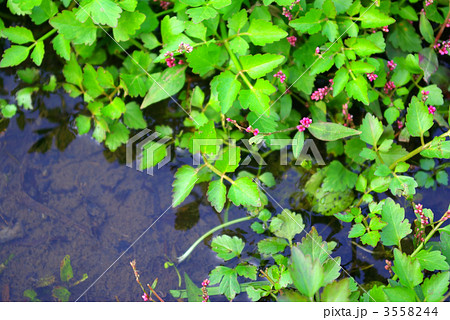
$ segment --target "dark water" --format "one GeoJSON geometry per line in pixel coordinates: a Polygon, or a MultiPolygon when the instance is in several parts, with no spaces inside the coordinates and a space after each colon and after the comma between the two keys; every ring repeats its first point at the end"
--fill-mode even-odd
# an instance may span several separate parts
{"type": "MultiPolygon", "coordinates": [[[[59,281],[59,264],[65,255],[70,255],[75,279],[79,280],[84,272],[90,277],[81,284],[70,288],[72,302],[92,285],[80,301],[139,301],[142,293],[135,281],[129,262],[136,259],[142,282],[149,283],[158,278],[157,290],[164,299],[172,300],[168,290],[178,288],[178,277],[173,268],[165,269],[163,263],[180,255],[200,236],[222,222],[222,217],[211,208],[206,199],[207,183],[198,184],[180,207],[170,208],[173,177],[176,169],[183,164],[192,162],[190,156],[179,150],[174,151],[173,160],[151,176],[125,166],[125,148],[112,154],[88,135],[77,136],[73,127],[75,114],[82,108],[80,100],[67,97],[62,90],[52,94],[37,93],[33,97],[34,110],[19,114],[7,125],[0,137],[0,228],[10,228],[18,224],[23,228],[16,239],[0,244],[0,264],[11,255],[15,256],[0,274],[1,300],[24,301],[23,292],[27,289],[35,289],[40,300],[53,301],[50,290],[55,286],[64,284],[59,281]],[[40,279],[54,277],[56,282],[41,288],[40,279]],[[138,237],[133,247],[123,254],[138,237]]],[[[270,171],[274,171],[278,184],[268,192],[285,208],[303,213],[308,232],[313,224],[326,240],[339,242],[338,248],[333,255],[342,257],[342,265],[360,283],[370,281],[384,281],[389,275],[384,269],[384,252],[380,245],[373,254],[359,248],[348,239],[349,224],[342,224],[334,218],[313,215],[303,209],[301,188],[309,177],[299,168],[277,166],[277,154],[269,157],[270,171]]],[[[223,263],[209,248],[211,237],[195,249],[187,260],[177,266],[182,275],[185,271],[198,286],[214,267],[223,263]]],[[[450,192],[446,186],[436,190],[419,190],[420,201],[439,215],[447,209],[450,192]]],[[[163,104],[147,109],[145,116],[150,124],[169,124],[176,129],[180,122],[172,116],[177,109],[163,104]]],[[[260,238],[250,228],[251,222],[233,226],[221,232],[246,238],[247,257],[251,257],[260,238]]],[[[14,93],[23,86],[12,73],[2,72],[0,76],[2,83],[0,97],[14,102],[14,93]]],[[[230,212],[229,220],[245,216],[245,211],[234,207],[230,212]]],[[[274,214],[282,211],[272,202],[270,209],[274,214]]],[[[247,300],[245,293],[238,296],[236,300],[247,300]]],[[[408,208],[408,219],[413,219],[412,210],[408,208]]],[[[243,168],[255,172],[255,167],[243,168]]],[[[295,240],[299,241],[305,234],[301,234],[295,240]]],[[[235,266],[232,261],[224,265],[235,266]]]]}

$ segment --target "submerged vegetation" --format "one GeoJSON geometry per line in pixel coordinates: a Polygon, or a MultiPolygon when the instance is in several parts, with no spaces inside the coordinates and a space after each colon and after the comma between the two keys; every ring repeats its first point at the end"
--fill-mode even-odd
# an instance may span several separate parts
{"type": "MultiPolygon", "coordinates": [[[[61,90],[83,102],[72,123],[79,135],[89,135],[112,152],[125,149],[125,145],[137,136],[150,136],[150,131],[138,131],[149,127],[142,110],[159,107],[166,100],[174,118],[181,119],[179,128],[156,124],[154,129],[161,140],[145,143],[139,169],[148,170],[164,162],[171,154],[172,146],[192,154],[198,165],[185,164],[175,172],[173,186],[173,208],[181,205],[197,184],[206,185],[205,197],[224,222],[201,237],[175,261],[168,261],[165,266],[177,273],[181,286],[169,292],[174,298],[192,301],[209,301],[219,295],[231,301],[239,294],[245,294],[253,301],[419,301],[433,302],[448,300],[450,276],[450,210],[435,212],[422,206],[417,188],[435,188],[448,185],[448,160],[450,156],[448,56],[450,20],[449,1],[377,0],[182,0],[178,1],[110,0],[0,0],[0,4],[9,10],[0,14],[0,30],[5,49],[0,60],[0,68],[15,68],[18,76],[26,85],[15,93],[15,99],[0,101],[0,123],[4,123],[33,108],[32,102],[36,92],[61,90]],[[338,242],[324,240],[314,226],[306,227],[305,212],[328,217],[350,227],[347,239],[371,254],[376,248],[383,255],[390,277],[381,282],[358,283],[341,265],[341,258],[334,255],[338,242]],[[187,259],[197,245],[218,231],[236,224],[249,224],[260,240],[254,245],[235,235],[216,235],[210,242],[211,248],[224,263],[215,267],[199,287],[186,274],[180,275],[176,264],[193,262],[187,259]],[[283,179],[266,164],[269,160],[291,165],[301,173],[301,208],[283,207],[270,190],[283,179]],[[62,74],[49,74],[40,68],[55,52],[62,66],[62,74]],[[242,208],[242,217],[229,221],[228,214],[232,206],[242,208]]],[[[144,288],[133,260],[131,264],[145,301],[163,301],[155,290],[158,280],[144,288]]],[[[69,257],[61,263],[61,282],[67,282],[73,277],[69,257]]],[[[63,285],[52,289],[55,299],[67,301],[71,294],[63,285]]],[[[38,300],[36,292],[27,289],[25,296],[32,300],[38,300]]]]}

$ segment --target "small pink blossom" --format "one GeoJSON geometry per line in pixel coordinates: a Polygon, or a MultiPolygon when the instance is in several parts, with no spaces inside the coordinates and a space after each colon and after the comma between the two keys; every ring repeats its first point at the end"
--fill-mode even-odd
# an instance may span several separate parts
{"type": "Polygon", "coordinates": [[[385,270],[390,271],[388,272],[392,275],[393,274],[392,269],[392,262],[388,260],[385,260],[386,265],[385,266],[385,270]]]}
{"type": "Polygon", "coordinates": [[[388,31],[389,33],[389,29],[388,26],[383,26],[382,29],[382,31],[387,33],[388,31]]]}
{"type": "Polygon", "coordinates": [[[326,86],[322,88],[318,88],[315,92],[312,93],[311,98],[313,100],[318,101],[324,99],[327,94],[331,91],[333,90],[333,88],[332,86],[334,83],[332,79],[330,79],[330,87],[326,86]]]}
{"type": "Polygon", "coordinates": [[[209,285],[210,284],[210,280],[209,279],[205,279],[202,283],[202,286],[205,287],[209,285]]]}
{"type": "Polygon", "coordinates": [[[288,18],[289,21],[293,19],[293,15],[292,14],[289,10],[284,7],[283,8],[282,15],[288,18]]]}
{"type": "Polygon", "coordinates": [[[426,6],[431,6],[429,5],[433,4],[434,1],[432,0],[426,0],[425,5],[426,6]]]}
{"type": "Polygon", "coordinates": [[[259,134],[259,129],[255,128],[257,129],[254,129],[253,133],[255,137],[256,136],[259,134]]]}
{"type": "Polygon", "coordinates": [[[429,114],[433,114],[434,115],[436,111],[436,108],[435,107],[430,105],[429,107],[428,105],[428,110],[429,114]]]}
{"type": "Polygon", "coordinates": [[[291,37],[287,37],[287,39],[291,46],[295,47],[297,39],[295,36],[289,36],[291,37]]]}
{"type": "Polygon", "coordinates": [[[387,65],[390,71],[392,71],[396,68],[397,64],[392,60],[388,61],[387,65]]]}
{"type": "Polygon", "coordinates": [[[372,82],[375,81],[377,78],[379,76],[374,73],[367,73],[367,77],[371,83],[372,82]]]}
{"type": "Polygon", "coordinates": [[[147,293],[145,293],[142,295],[142,299],[145,301],[149,301],[150,299],[150,298],[147,293]]]}
{"type": "Polygon", "coordinates": [[[320,48],[318,47],[317,46],[315,50],[316,54],[320,54],[320,48]]]}
{"type": "Polygon", "coordinates": [[[275,78],[279,78],[280,82],[282,83],[286,80],[286,76],[281,70],[277,72],[274,76],[275,78]]]}
{"type": "Polygon", "coordinates": [[[302,132],[306,130],[306,129],[303,125],[299,125],[295,127],[299,130],[298,131],[302,132]]]}
{"type": "Polygon", "coordinates": [[[397,123],[398,129],[402,129],[404,126],[403,122],[399,120],[397,120],[397,123]]]}
{"type": "Polygon", "coordinates": [[[247,129],[246,127],[246,132],[252,132],[253,130],[253,129],[250,125],[247,129]]]}
{"type": "Polygon", "coordinates": [[[389,81],[385,84],[384,89],[385,94],[387,94],[394,89],[395,89],[396,86],[395,86],[394,82],[390,81],[389,81]]]}
{"type": "Polygon", "coordinates": [[[300,120],[300,124],[304,126],[306,128],[308,128],[312,122],[312,119],[308,118],[309,117],[304,117],[304,118],[300,120]]]}

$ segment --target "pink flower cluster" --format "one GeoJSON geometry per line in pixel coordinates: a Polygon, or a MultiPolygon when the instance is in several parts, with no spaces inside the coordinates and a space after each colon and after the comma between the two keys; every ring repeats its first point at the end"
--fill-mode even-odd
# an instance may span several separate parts
{"type": "Polygon", "coordinates": [[[389,29],[388,26],[383,26],[382,29],[382,31],[387,33],[388,31],[389,33],[389,29]]]}
{"type": "Polygon", "coordinates": [[[434,115],[436,111],[436,107],[430,105],[429,107],[428,105],[428,110],[429,114],[430,114],[434,115]]]}
{"type": "Polygon", "coordinates": [[[165,59],[167,65],[169,68],[177,66],[176,65],[176,61],[174,57],[173,59],[173,53],[171,52],[167,52],[163,55],[168,58],[165,59]]]}
{"type": "Polygon", "coordinates": [[[259,129],[255,128],[255,129],[251,127],[253,126],[249,126],[246,130],[246,132],[250,132],[249,133],[251,132],[255,135],[253,136],[257,136],[259,133],[259,129]]]}
{"type": "Polygon", "coordinates": [[[374,73],[367,73],[367,77],[371,83],[372,82],[375,81],[377,78],[379,76],[374,73]]]}
{"type": "Polygon", "coordinates": [[[151,300],[151,299],[147,293],[145,293],[142,295],[142,299],[146,302],[151,300]]]}
{"type": "Polygon", "coordinates": [[[329,81],[330,83],[330,87],[326,86],[322,88],[317,89],[316,91],[312,93],[311,98],[313,100],[318,101],[324,99],[327,94],[334,89],[333,88],[332,86],[333,84],[333,79],[330,79],[329,81]]]}
{"type": "Polygon", "coordinates": [[[296,0],[292,2],[289,8],[289,10],[292,10],[294,6],[295,5],[299,3],[300,1],[301,0],[296,0]]]}
{"type": "Polygon", "coordinates": [[[414,212],[420,217],[421,221],[421,225],[422,227],[427,225],[428,223],[428,217],[425,216],[423,212],[423,208],[422,204],[416,204],[414,212]]]}
{"type": "Polygon", "coordinates": [[[316,47],[315,51],[318,56],[320,53],[320,48],[318,47],[316,47]]]}
{"type": "Polygon", "coordinates": [[[398,129],[402,129],[404,126],[403,122],[399,120],[397,120],[397,123],[398,129]]]}
{"type": "Polygon", "coordinates": [[[289,10],[284,7],[283,8],[282,15],[288,18],[289,21],[293,19],[293,15],[292,14],[289,10]]]}
{"type": "Polygon", "coordinates": [[[422,101],[424,102],[428,99],[429,91],[422,90],[421,92],[422,94],[422,101]]]}
{"type": "Polygon", "coordinates": [[[426,6],[431,6],[429,5],[433,4],[434,1],[432,0],[426,0],[425,5],[426,6]]]}
{"type": "Polygon", "coordinates": [[[388,94],[391,90],[395,89],[395,84],[393,83],[395,82],[389,81],[385,84],[384,89],[385,94],[388,94]]]}
{"type": "Polygon", "coordinates": [[[392,60],[388,61],[387,65],[390,71],[392,71],[396,68],[397,64],[392,60]]]}
{"type": "Polygon", "coordinates": [[[210,284],[210,280],[206,279],[202,282],[202,289],[201,287],[202,293],[202,298],[203,298],[202,302],[207,302],[209,298],[208,292],[206,287],[210,284]]]}
{"type": "Polygon", "coordinates": [[[279,78],[280,82],[282,83],[286,80],[286,76],[281,70],[277,72],[274,76],[275,78],[279,78]]]}
{"type": "Polygon", "coordinates": [[[172,2],[166,1],[156,0],[152,0],[155,2],[159,1],[160,2],[160,6],[163,10],[167,10],[171,3],[172,2]]]}
{"type": "Polygon", "coordinates": [[[390,274],[393,275],[392,268],[392,262],[388,260],[385,260],[386,266],[385,265],[385,270],[389,271],[390,274]]]}
{"type": "Polygon", "coordinates": [[[446,25],[447,29],[448,28],[450,27],[450,19],[448,19],[446,25]]]}
{"type": "Polygon", "coordinates": [[[305,131],[310,125],[312,123],[312,119],[308,118],[309,117],[305,117],[299,121],[301,123],[296,128],[301,132],[305,131]]]}
{"type": "Polygon", "coordinates": [[[434,45],[434,49],[438,49],[438,53],[441,55],[444,55],[449,53],[450,44],[450,40],[446,41],[441,42],[443,43],[436,43],[438,44],[434,45]]]}
{"type": "Polygon", "coordinates": [[[342,112],[344,116],[346,123],[345,122],[344,126],[348,126],[351,122],[353,119],[353,115],[351,115],[348,111],[348,103],[345,103],[342,107],[342,112]]]}
{"type": "Polygon", "coordinates": [[[192,52],[193,51],[193,47],[188,44],[186,44],[183,42],[181,42],[178,47],[177,52],[182,53],[185,51],[188,53],[192,52]]]}
{"type": "Polygon", "coordinates": [[[287,39],[291,46],[295,47],[297,39],[295,36],[289,36],[291,37],[287,37],[287,39]]]}
{"type": "Polygon", "coordinates": [[[450,210],[446,212],[440,220],[441,221],[445,221],[449,219],[450,219],[450,210]]]}

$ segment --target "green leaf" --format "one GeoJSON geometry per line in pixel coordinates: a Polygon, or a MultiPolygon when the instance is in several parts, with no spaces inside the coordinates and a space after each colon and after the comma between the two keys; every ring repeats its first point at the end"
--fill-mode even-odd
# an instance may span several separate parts
{"type": "Polygon", "coordinates": [[[282,238],[286,238],[290,243],[294,237],[298,234],[302,232],[305,226],[301,215],[293,213],[289,209],[284,209],[282,213],[273,218],[270,224],[269,230],[273,233],[278,237],[282,238]]]}
{"type": "Polygon", "coordinates": [[[211,120],[201,127],[194,134],[192,141],[192,153],[194,154],[198,152],[215,155],[217,153],[216,138],[216,132],[214,124],[214,121],[211,120]]]}
{"type": "Polygon", "coordinates": [[[76,119],[76,124],[78,131],[79,134],[81,135],[85,134],[89,132],[91,128],[91,118],[83,115],[78,115],[76,119]]]}
{"type": "Polygon", "coordinates": [[[168,98],[177,93],[182,89],[185,83],[185,74],[186,66],[177,66],[172,68],[168,68],[161,73],[163,74],[153,74],[152,84],[145,97],[141,105],[141,109],[145,108],[152,104],[168,98]]]}
{"type": "Polygon", "coordinates": [[[135,129],[142,129],[146,128],[147,124],[143,116],[143,114],[139,107],[139,106],[136,102],[132,101],[125,106],[124,121],[125,125],[130,128],[135,129]]]}
{"type": "Polygon", "coordinates": [[[146,16],[139,12],[130,12],[124,11],[118,21],[117,27],[113,28],[113,33],[115,40],[119,42],[122,41],[128,41],[132,35],[133,36],[140,27],[145,20],[146,16]]]}
{"type": "Polygon", "coordinates": [[[281,55],[271,54],[268,53],[266,54],[249,55],[240,57],[240,60],[243,68],[248,74],[251,78],[256,79],[264,76],[273,70],[283,62],[285,58],[281,55]]]}
{"type": "Polygon", "coordinates": [[[32,9],[32,13],[30,16],[31,20],[37,25],[41,25],[49,19],[53,17],[57,12],[58,14],[58,5],[56,4],[51,0],[42,0],[41,5],[37,6],[32,9]]]}
{"type": "Polygon", "coordinates": [[[381,240],[384,245],[388,246],[395,245],[400,246],[400,241],[406,236],[411,233],[411,231],[408,219],[404,219],[405,217],[404,209],[400,205],[396,204],[391,198],[387,198],[383,206],[382,213],[382,220],[387,223],[387,226],[382,229],[381,236],[381,240]]]}
{"type": "Polygon", "coordinates": [[[173,198],[172,207],[175,207],[182,203],[191,192],[195,184],[198,179],[197,175],[197,171],[193,168],[187,165],[184,165],[178,169],[175,175],[175,180],[173,184],[173,198]]]}
{"type": "Polygon", "coordinates": [[[60,264],[60,275],[61,281],[66,282],[73,278],[73,273],[71,265],[70,256],[68,255],[66,255],[63,259],[60,264]]]}
{"type": "Polygon", "coordinates": [[[113,28],[117,27],[118,22],[122,9],[112,0],[84,0],[80,2],[80,8],[76,14],[76,17],[79,21],[84,22],[89,19],[92,19],[95,24],[107,25],[113,28]]]}
{"type": "Polygon", "coordinates": [[[198,74],[203,77],[205,75],[209,72],[215,69],[216,66],[221,66],[224,61],[221,48],[215,44],[206,44],[195,48],[187,57],[187,61],[193,72],[198,74]]]}
{"type": "Polygon", "coordinates": [[[229,190],[228,194],[228,198],[237,206],[242,205],[245,207],[250,206],[260,207],[262,205],[260,196],[257,184],[248,177],[241,177],[236,180],[232,185],[229,190]]]}
{"type": "MultiPolygon", "coordinates": [[[[439,105],[443,105],[444,101],[442,91],[437,85],[433,84],[422,88],[423,91],[429,91],[429,95],[427,101],[426,99],[426,104],[435,106],[439,105]]],[[[419,92],[418,96],[419,100],[422,100],[422,96],[423,96],[421,92],[419,92]]]]}
{"type": "Polygon", "coordinates": [[[384,288],[383,290],[390,302],[416,302],[416,297],[417,295],[413,289],[399,286],[398,287],[394,287],[384,288]]]}
{"type": "Polygon", "coordinates": [[[219,75],[215,77],[211,83],[212,90],[217,92],[219,103],[220,101],[221,110],[223,114],[226,114],[233,104],[238,94],[241,87],[241,83],[237,80],[234,74],[227,70],[223,72],[219,75]]]}
{"type": "Polygon", "coordinates": [[[269,43],[272,43],[286,37],[288,35],[287,32],[267,21],[258,19],[252,19],[249,28],[246,33],[249,37],[253,44],[263,46],[269,43]]]}
{"type": "Polygon", "coordinates": [[[215,164],[214,165],[218,171],[225,173],[228,172],[234,172],[239,165],[241,159],[240,156],[240,148],[238,147],[230,146],[222,155],[221,159],[216,160],[215,164]]]}
{"type": "Polygon", "coordinates": [[[235,295],[241,292],[239,284],[237,280],[237,274],[236,270],[223,266],[219,266],[212,270],[210,274],[210,278],[211,284],[215,284],[220,282],[219,293],[223,294],[230,300],[234,299],[235,295]]]}
{"type": "Polygon", "coordinates": [[[366,11],[366,8],[362,8],[359,20],[361,21],[361,27],[364,28],[379,28],[385,26],[387,26],[396,22],[395,19],[392,18],[383,13],[374,7],[372,7],[372,8],[366,11]]]}
{"type": "Polygon", "coordinates": [[[321,297],[321,302],[349,302],[350,294],[350,278],[346,278],[336,282],[331,283],[324,288],[321,297]]]}
{"type": "Polygon", "coordinates": [[[30,49],[31,48],[27,47],[14,45],[9,48],[5,50],[3,54],[2,59],[0,62],[0,68],[10,67],[19,65],[21,63],[27,59],[30,49]]]}
{"type": "Polygon", "coordinates": [[[364,119],[360,128],[361,132],[362,132],[360,136],[361,140],[373,146],[377,146],[377,144],[383,132],[383,126],[381,122],[374,116],[369,113],[367,113],[364,119]]]}
{"type": "Polygon", "coordinates": [[[186,10],[186,12],[192,20],[194,23],[198,23],[204,20],[208,20],[213,18],[217,16],[218,12],[213,8],[208,6],[202,6],[204,7],[193,8],[186,10]]]}
{"type": "Polygon", "coordinates": [[[304,256],[303,252],[296,247],[292,247],[291,263],[289,267],[290,274],[296,288],[304,295],[308,297],[313,297],[322,285],[324,279],[324,275],[323,268],[318,259],[313,260],[309,255],[304,256]]]}
{"type": "Polygon", "coordinates": [[[313,8],[309,9],[305,16],[299,18],[291,21],[290,20],[289,25],[297,31],[301,33],[308,33],[311,35],[320,31],[321,29],[321,24],[316,21],[319,21],[322,15],[322,10],[317,9],[313,8]]]}
{"type": "Polygon", "coordinates": [[[348,70],[344,67],[341,67],[335,74],[335,76],[333,80],[333,96],[336,97],[345,87],[348,82],[349,78],[349,74],[348,70]]]}
{"type": "Polygon", "coordinates": [[[13,43],[18,44],[24,44],[29,42],[33,42],[35,41],[34,37],[32,33],[29,29],[19,26],[15,26],[17,27],[12,27],[5,29],[1,30],[1,35],[6,38],[13,43]]]}
{"type": "Polygon", "coordinates": [[[433,28],[431,24],[426,17],[425,12],[421,12],[420,17],[420,21],[419,25],[420,31],[425,40],[429,43],[434,43],[434,41],[435,41],[433,28]]]}
{"type": "Polygon", "coordinates": [[[258,249],[260,253],[264,254],[269,255],[284,251],[284,250],[288,245],[287,240],[276,237],[272,237],[270,238],[266,238],[262,240],[258,243],[258,249]]]}
{"type": "Polygon", "coordinates": [[[247,265],[239,264],[235,269],[238,274],[239,275],[248,278],[252,280],[256,280],[257,278],[257,267],[254,265],[247,265]]]}
{"type": "Polygon", "coordinates": [[[201,289],[196,286],[190,278],[187,273],[184,273],[184,278],[186,286],[186,292],[188,300],[188,302],[200,302],[203,300],[202,297],[202,293],[201,289]]]}
{"type": "Polygon", "coordinates": [[[349,38],[345,40],[345,44],[350,48],[354,50],[356,54],[362,57],[369,56],[376,53],[380,53],[383,52],[383,49],[379,47],[374,43],[368,39],[362,38],[349,38]]]}
{"type": "Polygon", "coordinates": [[[216,181],[211,181],[208,188],[207,195],[208,199],[213,207],[217,210],[216,211],[220,213],[223,209],[226,201],[226,188],[222,181],[223,180],[214,180],[216,181]]]}
{"type": "Polygon", "coordinates": [[[408,21],[404,20],[397,23],[393,26],[393,30],[390,31],[388,37],[389,42],[396,48],[406,52],[418,52],[422,48],[420,36],[417,33],[412,25],[408,21]]]}
{"type": "Polygon", "coordinates": [[[105,144],[110,150],[114,152],[120,146],[128,141],[129,135],[129,131],[121,122],[117,122],[110,127],[110,131],[106,136],[105,144]]]}
{"type": "Polygon", "coordinates": [[[11,118],[15,115],[17,111],[17,107],[15,105],[11,104],[8,104],[3,107],[0,108],[1,110],[2,115],[6,118],[11,118]]]}
{"type": "Polygon", "coordinates": [[[368,63],[359,60],[357,61],[351,61],[350,64],[350,70],[355,73],[369,73],[374,72],[376,68],[372,65],[368,63]]]}
{"type": "Polygon", "coordinates": [[[418,98],[414,96],[411,101],[407,110],[406,121],[406,127],[411,136],[415,137],[419,137],[429,130],[433,125],[433,115],[429,114],[428,109],[422,102],[418,100],[418,98]]]}
{"type": "Polygon", "coordinates": [[[37,41],[35,47],[30,56],[34,63],[38,66],[40,66],[42,62],[45,52],[44,44],[43,41],[37,41]]]}
{"type": "Polygon", "coordinates": [[[362,236],[361,238],[361,242],[366,245],[370,245],[373,247],[375,247],[378,243],[380,239],[380,235],[378,231],[370,231],[362,236]]]}
{"type": "Polygon", "coordinates": [[[425,297],[424,301],[429,302],[440,302],[444,298],[444,294],[448,291],[449,286],[449,282],[450,272],[442,272],[433,275],[429,278],[425,280],[422,286],[422,290],[425,297]]]}
{"type": "Polygon", "coordinates": [[[344,126],[336,123],[328,122],[313,122],[308,129],[310,133],[316,138],[320,140],[327,141],[333,141],[347,137],[360,134],[361,132],[344,126]]]}
{"type": "Polygon", "coordinates": [[[298,131],[294,137],[292,145],[293,143],[292,149],[294,157],[297,158],[299,157],[304,146],[305,137],[304,136],[304,132],[298,131]]]}
{"type": "Polygon", "coordinates": [[[28,110],[29,110],[33,109],[32,100],[32,93],[36,91],[38,89],[35,87],[26,87],[16,92],[16,98],[18,107],[19,106],[21,106],[28,110]]]}
{"type": "Polygon", "coordinates": [[[68,61],[70,60],[70,51],[71,53],[70,41],[65,39],[63,35],[59,33],[52,41],[53,47],[58,55],[68,61]]]}
{"type": "Polygon", "coordinates": [[[339,32],[337,23],[334,21],[327,20],[322,29],[322,34],[326,36],[330,42],[334,42],[339,36],[339,32]]]}
{"type": "Polygon", "coordinates": [[[435,50],[431,48],[423,48],[419,53],[419,65],[422,70],[423,70],[424,74],[424,79],[427,83],[428,82],[430,77],[435,73],[438,68],[439,64],[437,56],[435,50]]]}
{"type": "Polygon", "coordinates": [[[346,91],[349,96],[357,100],[358,100],[367,105],[369,105],[368,86],[367,82],[363,77],[362,75],[357,75],[355,80],[352,80],[346,84],[346,91]]]}
{"type": "MultiPolygon", "coordinates": [[[[333,243],[327,243],[326,241],[322,241],[322,237],[318,235],[317,229],[313,226],[307,236],[303,237],[301,243],[296,246],[302,251],[305,256],[311,256],[313,260],[319,260],[320,264],[324,264],[327,259],[329,259],[333,247],[330,245],[333,243]]],[[[335,261],[332,262],[335,263],[335,261]]]]}
{"type": "Polygon", "coordinates": [[[403,253],[395,247],[394,252],[394,265],[392,269],[399,278],[400,283],[404,286],[409,288],[413,288],[423,282],[423,274],[422,274],[419,261],[403,253]]]}
{"type": "Polygon", "coordinates": [[[259,120],[267,119],[267,116],[270,114],[270,100],[269,95],[275,92],[276,90],[270,83],[269,81],[262,79],[258,79],[252,90],[241,90],[239,94],[239,100],[243,108],[247,109],[248,107],[252,111],[259,115],[265,115],[266,117],[261,117],[259,120]]]}
{"type": "Polygon", "coordinates": [[[356,238],[362,236],[366,231],[366,230],[363,224],[359,223],[355,224],[354,224],[351,229],[348,236],[350,238],[356,238]]]}
{"type": "Polygon", "coordinates": [[[415,257],[419,262],[421,266],[421,269],[425,269],[429,271],[441,270],[445,271],[449,270],[449,265],[446,261],[446,257],[442,255],[440,251],[431,251],[421,250],[415,257]]]}
{"type": "Polygon", "coordinates": [[[140,168],[140,170],[144,170],[148,168],[154,167],[160,162],[167,156],[167,150],[165,144],[162,144],[158,142],[151,141],[149,142],[143,146],[143,153],[142,160],[140,168]]]}
{"type": "Polygon", "coordinates": [[[71,293],[66,288],[61,286],[56,286],[58,287],[53,288],[52,292],[52,296],[62,302],[68,302],[70,298],[71,293]]]}
{"type": "Polygon", "coordinates": [[[445,141],[445,138],[443,138],[435,137],[432,141],[430,146],[426,149],[421,152],[420,155],[430,158],[449,159],[450,159],[450,141],[445,141]]]}
{"type": "Polygon", "coordinates": [[[227,24],[228,28],[237,34],[244,26],[247,22],[248,21],[247,12],[244,8],[242,10],[235,14],[229,18],[227,24]]]}
{"type": "Polygon", "coordinates": [[[118,97],[116,97],[111,103],[106,106],[101,110],[102,114],[103,115],[111,119],[116,119],[120,118],[122,114],[126,111],[126,107],[122,99],[118,97]]]}
{"type": "Polygon", "coordinates": [[[49,21],[52,26],[57,29],[59,34],[63,35],[65,39],[71,41],[75,44],[79,44],[92,45],[96,40],[97,27],[94,24],[91,19],[88,19],[83,23],[77,20],[73,11],[64,10],[56,16],[49,21]]]}
{"type": "Polygon", "coordinates": [[[245,245],[241,238],[235,237],[231,237],[227,235],[222,235],[224,236],[219,236],[213,239],[211,246],[211,249],[218,254],[218,256],[226,261],[231,259],[235,257],[239,257],[245,245]]]}

